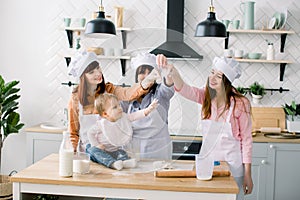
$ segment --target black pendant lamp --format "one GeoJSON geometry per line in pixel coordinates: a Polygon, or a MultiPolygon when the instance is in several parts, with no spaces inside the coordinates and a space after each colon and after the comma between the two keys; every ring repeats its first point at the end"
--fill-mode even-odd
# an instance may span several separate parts
{"type": "Polygon", "coordinates": [[[213,0],[211,0],[211,4],[209,7],[209,11],[206,20],[199,23],[196,28],[195,36],[198,37],[227,37],[226,30],[226,28],[224,24],[220,22],[216,19],[216,15],[215,10],[213,4],[213,0]]]}
{"type": "Polygon", "coordinates": [[[109,20],[105,19],[105,15],[104,8],[102,5],[102,0],[101,1],[101,5],[99,8],[99,10],[97,18],[90,21],[86,24],[85,34],[87,37],[91,37],[102,38],[108,37],[116,35],[116,29],[114,23],[109,20]]]}

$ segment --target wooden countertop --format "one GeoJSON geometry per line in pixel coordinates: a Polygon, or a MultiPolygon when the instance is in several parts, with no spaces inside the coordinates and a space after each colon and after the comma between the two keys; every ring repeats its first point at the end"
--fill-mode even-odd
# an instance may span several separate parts
{"type": "MultiPolygon", "coordinates": [[[[253,142],[262,143],[296,143],[300,144],[300,138],[298,139],[277,139],[265,137],[262,133],[257,133],[256,136],[253,137],[253,142]]],[[[41,125],[35,125],[37,126],[30,127],[25,129],[26,132],[46,133],[51,133],[60,134],[66,129],[44,129],[39,126],[41,125]]],[[[171,135],[172,140],[194,141],[202,141],[202,137],[196,136],[189,136],[171,135]]]]}
{"type": "MultiPolygon", "coordinates": [[[[253,142],[256,143],[293,143],[300,144],[300,138],[298,139],[279,139],[269,138],[264,136],[263,133],[256,133],[256,136],[253,137],[253,142]]],[[[196,136],[198,137],[192,136],[171,136],[172,140],[176,140],[191,141],[202,141],[202,137],[196,136]]]]}
{"type": "Polygon", "coordinates": [[[61,134],[67,129],[49,129],[41,128],[41,126],[40,126],[41,124],[39,124],[34,126],[26,128],[25,127],[25,131],[28,132],[44,133],[52,133],[61,134]]]}
{"type": "MultiPolygon", "coordinates": [[[[58,154],[52,154],[16,174],[11,177],[11,182],[17,182],[41,184],[70,185],[115,188],[119,188],[153,190],[178,191],[183,192],[197,192],[220,193],[238,193],[238,188],[233,177],[215,177],[210,181],[202,181],[195,178],[155,178],[153,172],[148,172],[134,173],[123,175],[118,171],[110,169],[96,163],[92,163],[90,169],[90,173],[82,175],[80,174],[74,174],[73,177],[67,178],[60,177],[58,174],[58,154]]],[[[180,162],[190,162],[188,161],[177,161],[180,162]]]]}
{"type": "Polygon", "coordinates": [[[256,133],[256,136],[253,137],[253,142],[260,143],[293,143],[300,144],[300,138],[294,139],[279,139],[269,138],[264,136],[263,133],[256,133]]]}

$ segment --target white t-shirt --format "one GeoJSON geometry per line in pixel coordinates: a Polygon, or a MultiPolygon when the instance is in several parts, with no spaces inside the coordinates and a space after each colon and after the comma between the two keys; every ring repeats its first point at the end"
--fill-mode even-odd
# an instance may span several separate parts
{"type": "Polygon", "coordinates": [[[144,110],[140,110],[140,111],[128,114],[124,113],[123,113],[121,118],[115,122],[112,122],[104,118],[100,118],[93,127],[90,128],[88,132],[88,138],[91,145],[92,146],[97,146],[101,143],[104,147],[104,150],[109,151],[109,152],[118,150],[121,147],[125,145],[132,139],[132,135],[133,133],[131,121],[134,121],[142,118],[145,117],[144,112],[144,110]]]}

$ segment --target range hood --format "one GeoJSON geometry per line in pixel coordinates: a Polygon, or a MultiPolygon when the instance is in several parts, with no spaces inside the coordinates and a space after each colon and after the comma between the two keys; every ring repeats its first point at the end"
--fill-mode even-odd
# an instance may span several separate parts
{"type": "Polygon", "coordinates": [[[199,54],[186,44],[185,44],[183,40],[184,38],[184,1],[186,0],[167,0],[167,31],[166,42],[165,42],[150,52],[156,55],[159,54],[164,54],[166,57],[176,59],[192,59],[199,60],[203,59],[203,56],[199,54]]]}

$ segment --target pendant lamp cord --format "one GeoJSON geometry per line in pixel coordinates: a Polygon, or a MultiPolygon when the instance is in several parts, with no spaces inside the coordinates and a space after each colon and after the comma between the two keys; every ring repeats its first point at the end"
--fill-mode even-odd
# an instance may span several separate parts
{"type": "MultiPolygon", "coordinates": [[[[213,8],[213,0],[211,0],[211,5],[213,8]]],[[[103,0],[101,0],[101,1],[102,1],[103,0]]]]}
{"type": "Polygon", "coordinates": [[[101,8],[103,6],[102,1],[102,0],[101,1],[101,8]]]}

